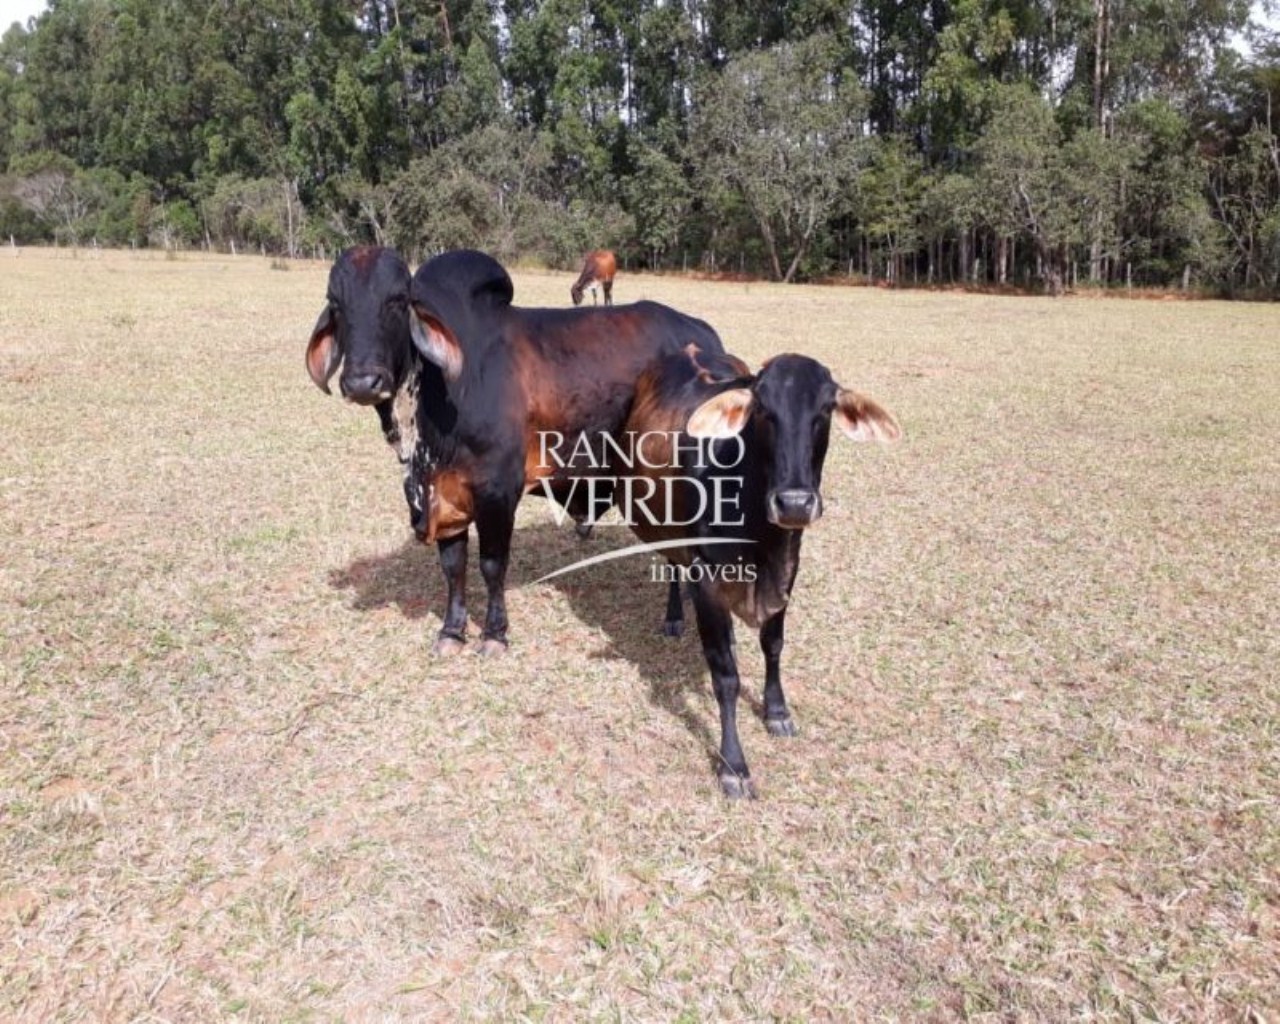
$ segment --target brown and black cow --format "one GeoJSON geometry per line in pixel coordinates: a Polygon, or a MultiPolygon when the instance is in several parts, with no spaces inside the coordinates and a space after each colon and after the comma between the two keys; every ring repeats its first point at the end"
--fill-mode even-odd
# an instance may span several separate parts
{"type": "MultiPolygon", "coordinates": [[[[739,682],[733,647],[733,614],[758,631],[766,662],[763,715],[770,735],[795,736],[796,729],[783,693],[780,670],[785,618],[798,567],[803,531],[822,515],[821,483],[831,424],[854,441],[896,441],[901,433],[895,418],[871,399],[839,386],[824,365],[800,355],[777,355],[753,376],[739,359],[693,349],[660,357],[637,385],[636,401],[622,438],[632,446],[649,442],[631,483],[647,483],[648,488],[624,487],[632,495],[641,490],[649,504],[644,515],[622,509],[635,534],[646,543],[687,541],[685,546],[664,550],[677,578],[683,579],[693,597],[699,632],[721,715],[720,784],[728,797],[755,795],[735,724],[739,682]]],[[[668,603],[667,632],[676,633],[682,610],[679,599],[668,603]]]]}
{"type": "MultiPolygon", "coordinates": [[[[637,380],[654,358],[692,343],[711,353],[723,351],[718,337],[708,324],[656,303],[582,310],[520,308],[513,305],[513,284],[503,267],[484,253],[464,249],[433,258],[418,270],[406,291],[399,275],[378,270],[386,256],[352,258],[335,267],[330,282],[330,303],[308,347],[307,367],[322,389],[344,358],[340,389],[350,401],[375,405],[406,466],[405,486],[415,531],[423,541],[437,543],[448,590],[447,605],[435,651],[446,655],[462,648],[466,631],[465,582],[469,526],[475,523],[488,601],[480,650],[486,654],[505,650],[508,628],[504,589],[516,508],[523,494],[538,487],[558,496],[561,470],[544,458],[543,437],[554,434],[572,448],[576,437],[586,437],[594,448],[602,435],[617,435],[630,412],[637,380]],[[372,289],[386,282],[389,292],[346,302],[348,278],[372,289]],[[406,334],[400,334],[398,312],[407,301],[406,334]],[[365,320],[341,331],[357,314],[365,320]]],[[[585,515],[570,505],[576,519],[585,515]]]]}
{"type": "Polygon", "coordinates": [[[571,287],[571,296],[574,306],[582,304],[584,293],[588,288],[592,292],[593,306],[596,302],[597,286],[603,291],[605,306],[612,306],[612,290],[617,265],[614,253],[604,249],[590,251],[586,256],[580,276],[571,287]]]}

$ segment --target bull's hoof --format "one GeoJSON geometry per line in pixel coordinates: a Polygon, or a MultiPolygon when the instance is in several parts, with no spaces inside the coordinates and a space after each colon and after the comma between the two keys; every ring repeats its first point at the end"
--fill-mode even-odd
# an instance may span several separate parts
{"type": "Polygon", "coordinates": [[[575,531],[580,539],[584,541],[590,538],[593,530],[594,524],[587,522],[575,522],[575,531]]]}
{"type": "Polygon", "coordinates": [[[440,635],[433,645],[432,652],[436,657],[452,657],[462,652],[465,647],[464,641],[456,636],[448,635],[440,635]]]}
{"type": "Polygon", "coordinates": [[[765,723],[768,734],[775,737],[798,737],[798,729],[792,717],[789,715],[784,718],[767,718],[765,723]]]}
{"type": "Polygon", "coordinates": [[[749,778],[733,774],[720,774],[719,780],[722,791],[726,798],[735,800],[742,799],[755,799],[757,795],[754,786],[749,778]]]}
{"type": "Polygon", "coordinates": [[[503,655],[507,652],[508,646],[505,641],[494,638],[484,638],[477,647],[476,652],[479,656],[487,658],[499,657],[503,655]]]}
{"type": "Polygon", "coordinates": [[[662,635],[673,638],[677,638],[683,636],[684,626],[684,620],[665,620],[662,627],[662,635]]]}

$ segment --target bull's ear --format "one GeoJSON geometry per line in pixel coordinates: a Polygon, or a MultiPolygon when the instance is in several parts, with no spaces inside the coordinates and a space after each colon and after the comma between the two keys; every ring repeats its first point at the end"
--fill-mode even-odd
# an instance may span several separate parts
{"type": "Polygon", "coordinates": [[[700,405],[691,416],[686,429],[690,436],[698,438],[721,439],[737,435],[746,424],[753,398],[753,392],[747,388],[736,388],[722,392],[700,405]]]}
{"type": "Polygon", "coordinates": [[[440,367],[447,381],[456,381],[461,374],[463,363],[463,352],[454,335],[442,322],[415,305],[410,316],[412,337],[416,348],[427,360],[440,367]]]}
{"type": "Polygon", "coordinates": [[[862,442],[875,440],[884,443],[892,443],[900,439],[902,431],[895,417],[872,399],[857,392],[843,388],[839,390],[835,410],[835,419],[843,433],[852,440],[862,442]]]}
{"type": "Polygon", "coordinates": [[[306,367],[313,382],[326,394],[330,394],[329,382],[341,361],[342,357],[341,347],[337,339],[332,308],[327,305],[318,319],[306,349],[306,367]]]}

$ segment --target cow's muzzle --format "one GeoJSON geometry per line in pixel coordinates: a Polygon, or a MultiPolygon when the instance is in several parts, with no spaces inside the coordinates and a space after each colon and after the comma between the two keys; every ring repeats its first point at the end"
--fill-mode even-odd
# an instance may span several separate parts
{"type": "Polygon", "coordinates": [[[817,521],[822,513],[822,503],[818,492],[804,489],[770,491],[767,503],[767,514],[770,522],[785,529],[802,529],[817,521]]]}
{"type": "Polygon", "coordinates": [[[348,401],[361,405],[370,405],[391,398],[394,392],[394,384],[390,372],[383,368],[375,367],[342,374],[340,381],[340,388],[343,395],[348,401]]]}

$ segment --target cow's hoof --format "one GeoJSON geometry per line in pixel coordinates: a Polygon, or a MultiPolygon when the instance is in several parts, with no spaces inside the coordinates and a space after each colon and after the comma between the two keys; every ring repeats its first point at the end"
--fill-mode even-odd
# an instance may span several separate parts
{"type": "Polygon", "coordinates": [[[776,737],[798,737],[798,728],[789,714],[786,718],[770,718],[765,720],[766,729],[769,735],[776,737]]]}
{"type": "Polygon", "coordinates": [[[722,791],[725,797],[731,799],[755,799],[757,794],[750,778],[732,774],[720,774],[719,780],[722,791]]]}
{"type": "Polygon", "coordinates": [[[435,656],[442,657],[452,657],[462,652],[466,646],[463,640],[451,635],[443,635],[438,637],[433,646],[432,651],[435,656]]]}
{"type": "Polygon", "coordinates": [[[476,652],[479,656],[487,658],[499,657],[503,655],[507,652],[508,646],[506,642],[495,638],[484,638],[478,646],[476,652]]]}
{"type": "Polygon", "coordinates": [[[668,620],[663,622],[662,631],[662,635],[673,638],[677,638],[683,636],[684,626],[684,620],[668,620]]]}
{"type": "Polygon", "coordinates": [[[575,525],[575,530],[579,538],[584,541],[589,539],[592,533],[594,523],[578,522],[575,525]]]}

